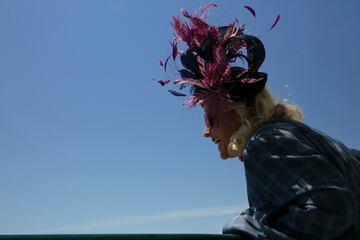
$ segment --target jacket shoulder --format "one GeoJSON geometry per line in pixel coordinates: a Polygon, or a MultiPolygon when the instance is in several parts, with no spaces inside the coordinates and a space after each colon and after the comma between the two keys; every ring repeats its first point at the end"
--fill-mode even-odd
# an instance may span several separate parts
{"type": "Polygon", "coordinates": [[[255,144],[259,145],[270,144],[282,143],[294,141],[299,141],[303,142],[307,144],[311,144],[311,141],[309,141],[308,137],[314,130],[305,124],[297,121],[285,119],[272,119],[265,122],[259,127],[255,130],[248,140],[247,145],[251,145],[255,144]]]}

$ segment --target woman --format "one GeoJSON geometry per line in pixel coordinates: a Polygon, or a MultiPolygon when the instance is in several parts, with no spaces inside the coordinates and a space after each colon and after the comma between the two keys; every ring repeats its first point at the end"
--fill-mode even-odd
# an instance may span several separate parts
{"type": "Polygon", "coordinates": [[[309,127],[302,123],[302,115],[298,108],[292,105],[277,104],[265,88],[261,93],[256,96],[255,105],[251,107],[245,107],[240,104],[234,107],[226,117],[221,119],[217,124],[207,126],[204,135],[211,138],[219,147],[222,159],[238,156],[243,159],[245,167],[250,208],[237,215],[223,229],[223,234],[238,234],[247,236],[251,239],[360,239],[359,205],[360,193],[358,184],[360,180],[360,155],[354,150],[349,149],[341,143],[320,132],[309,127]]]}
{"type": "MultiPolygon", "coordinates": [[[[198,14],[190,15],[185,9],[182,14],[189,19],[189,23],[184,23],[178,17],[174,17],[175,38],[172,56],[174,60],[179,52],[177,48],[177,42],[185,42],[189,47],[179,56],[184,69],[179,70],[182,79],[174,81],[182,89],[189,84],[192,88],[192,93],[186,103],[192,106],[199,104],[204,108],[206,127],[204,136],[210,138],[217,145],[222,159],[238,157],[244,162],[249,202],[250,207],[233,218],[223,229],[223,234],[238,234],[250,239],[360,239],[360,155],[358,151],[349,149],[342,143],[302,123],[303,115],[299,108],[293,105],[280,103],[274,99],[266,86],[267,74],[258,71],[265,58],[265,48],[258,38],[243,33],[243,27],[234,22],[224,27],[209,26],[203,15],[214,4],[209,4],[202,9],[202,15],[198,14]],[[247,62],[247,67],[236,66],[239,58],[247,62]]],[[[176,96],[184,96],[184,94],[174,90],[169,91],[176,96]]],[[[171,80],[160,80],[163,86],[171,80]]]]}

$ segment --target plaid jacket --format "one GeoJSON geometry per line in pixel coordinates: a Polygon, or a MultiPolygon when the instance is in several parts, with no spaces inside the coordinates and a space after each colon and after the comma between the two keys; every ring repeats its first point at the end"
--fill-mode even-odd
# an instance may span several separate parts
{"type": "Polygon", "coordinates": [[[343,144],[319,131],[311,128],[302,123],[294,121],[281,119],[271,119],[256,130],[247,143],[243,157],[246,175],[249,204],[250,208],[237,215],[223,228],[223,234],[239,234],[250,239],[270,239],[279,240],[302,239],[312,240],[345,239],[360,239],[360,152],[348,148],[343,144]]]}

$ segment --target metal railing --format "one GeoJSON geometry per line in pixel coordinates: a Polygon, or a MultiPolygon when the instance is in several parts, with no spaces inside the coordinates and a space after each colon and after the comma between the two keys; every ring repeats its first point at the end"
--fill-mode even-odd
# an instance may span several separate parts
{"type": "Polygon", "coordinates": [[[0,240],[240,240],[245,239],[240,236],[236,235],[224,234],[225,235],[219,234],[31,234],[27,235],[0,235],[0,240]]]}

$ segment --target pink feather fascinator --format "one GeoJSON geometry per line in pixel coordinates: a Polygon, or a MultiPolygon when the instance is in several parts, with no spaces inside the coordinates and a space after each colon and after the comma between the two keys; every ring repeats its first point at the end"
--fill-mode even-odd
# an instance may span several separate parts
{"type": "MultiPolygon", "coordinates": [[[[206,14],[209,9],[218,6],[214,4],[208,4],[202,8],[200,13],[191,14],[185,9],[181,10],[184,20],[178,16],[174,16],[171,24],[175,32],[174,37],[171,43],[172,49],[171,55],[167,57],[164,64],[160,59],[160,65],[164,67],[165,71],[169,60],[171,59],[175,62],[178,56],[179,56],[182,67],[179,71],[180,78],[173,80],[159,80],[158,82],[163,86],[171,82],[175,85],[174,89],[168,91],[175,96],[189,96],[184,103],[192,107],[199,104],[206,107],[207,115],[221,115],[227,112],[229,103],[238,102],[244,102],[247,106],[251,106],[254,102],[255,96],[264,89],[267,79],[267,74],[258,71],[265,58],[265,48],[261,41],[255,36],[244,34],[244,25],[240,25],[236,19],[227,26],[216,27],[209,24],[206,20],[206,14]],[[185,87],[191,87],[190,96],[182,92],[185,87]],[[183,50],[178,50],[180,43],[188,47],[183,50]],[[238,66],[239,59],[246,66],[238,66]]],[[[250,6],[244,6],[255,18],[257,14],[250,6]]]]}

